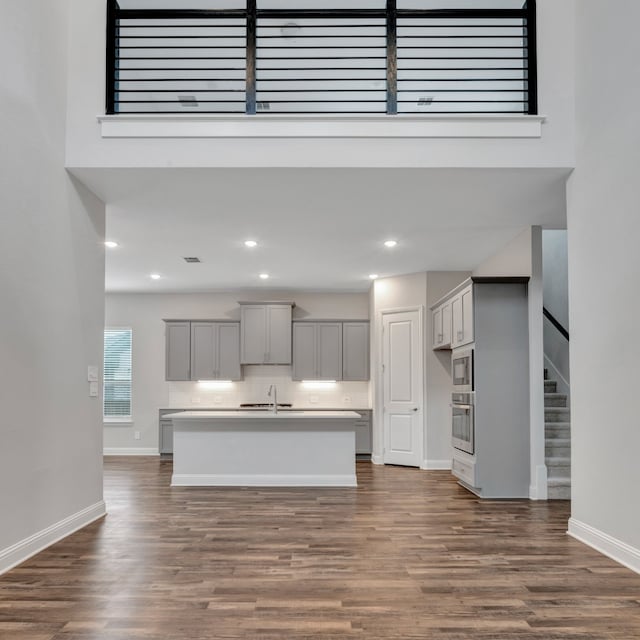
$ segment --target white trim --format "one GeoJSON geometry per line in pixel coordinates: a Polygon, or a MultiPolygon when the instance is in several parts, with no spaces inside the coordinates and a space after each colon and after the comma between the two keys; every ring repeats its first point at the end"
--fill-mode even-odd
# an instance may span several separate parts
{"type": "Polygon", "coordinates": [[[28,537],[5,549],[0,551],[0,575],[10,570],[48,547],[106,515],[106,506],[102,500],[28,537]]]}
{"type": "Polygon", "coordinates": [[[574,518],[570,518],[569,525],[567,533],[572,537],[589,546],[635,572],[640,574],[640,549],[634,547],[574,518]]]}
{"type": "Polygon", "coordinates": [[[104,448],[103,453],[104,456],[160,456],[158,449],[154,448],[104,448]]]}
{"type": "Polygon", "coordinates": [[[531,483],[529,489],[529,499],[534,501],[541,500],[548,500],[548,470],[546,464],[541,465],[537,465],[531,476],[531,483]]]}
{"type": "Polygon", "coordinates": [[[183,114],[174,115],[121,114],[115,115],[97,116],[103,138],[449,138],[542,138],[542,125],[547,119],[543,116],[515,115],[489,115],[485,116],[453,115],[436,116],[427,114],[416,115],[340,116],[245,115],[231,116],[183,114]]]}
{"type": "Polygon", "coordinates": [[[130,418],[118,420],[112,418],[107,419],[103,419],[103,426],[130,426],[134,425],[134,421],[130,418]]]}
{"type": "Polygon", "coordinates": [[[261,486],[284,487],[357,487],[357,479],[355,475],[306,475],[284,474],[252,474],[248,475],[240,474],[235,475],[229,474],[172,474],[171,486],[261,486]]]}
{"type": "Polygon", "coordinates": [[[384,464],[383,457],[382,455],[374,455],[372,454],[371,458],[371,462],[376,465],[382,465],[384,464]]]}
{"type": "Polygon", "coordinates": [[[452,459],[447,459],[439,460],[424,460],[420,468],[423,470],[452,470],[452,459]]]}
{"type": "Polygon", "coordinates": [[[570,397],[570,384],[560,372],[549,357],[545,353],[544,357],[545,367],[548,369],[552,370],[553,374],[555,375],[558,388],[558,393],[562,393],[568,396],[568,400],[570,397]]]}

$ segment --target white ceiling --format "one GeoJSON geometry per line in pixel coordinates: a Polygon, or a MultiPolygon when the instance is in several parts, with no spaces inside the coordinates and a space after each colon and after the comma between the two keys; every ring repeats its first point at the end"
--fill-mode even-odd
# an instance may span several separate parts
{"type": "Polygon", "coordinates": [[[107,252],[107,291],[164,292],[227,290],[261,288],[339,291],[366,291],[369,287],[368,273],[388,276],[427,270],[470,270],[492,255],[528,225],[538,224],[548,228],[565,228],[565,170],[477,170],[220,169],[84,170],[74,172],[107,203],[107,236],[121,245],[107,252]],[[386,249],[382,243],[391,237],[400,243],[394,250],[386,249]],[[260,245],[251,251],[242,244],[247,239],[256,239],[260,245]],[[197,255],[203,263],[190,266],[182,258],[197,255]],[[257,275],[267,271],[272,278],[264,284],[257,275]],[[164,278],[152,282],[149,274],[157,272],[164,278]]]}

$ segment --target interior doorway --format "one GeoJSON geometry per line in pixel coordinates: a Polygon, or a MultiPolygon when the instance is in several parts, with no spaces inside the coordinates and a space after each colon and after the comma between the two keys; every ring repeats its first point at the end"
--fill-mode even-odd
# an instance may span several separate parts
{"type": "Polygon", "coordinates": [[[384,442],[383,462],[387,464],[420,467],[422,462],[423,440],[423,320],[421,307],[412,309],[383,312],[382,317],[383,436],[384,442]]]}

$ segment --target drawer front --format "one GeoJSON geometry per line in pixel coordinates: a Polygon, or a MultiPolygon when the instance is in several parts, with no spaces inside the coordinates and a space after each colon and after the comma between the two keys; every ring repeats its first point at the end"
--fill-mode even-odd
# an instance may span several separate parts
{"type": "Polygon", "coordinates": [[[475,467],[475,463],[457,458],[453,458],[452,465],[452,473],[461,480],[474,487],[476,486],[475,467]]]}

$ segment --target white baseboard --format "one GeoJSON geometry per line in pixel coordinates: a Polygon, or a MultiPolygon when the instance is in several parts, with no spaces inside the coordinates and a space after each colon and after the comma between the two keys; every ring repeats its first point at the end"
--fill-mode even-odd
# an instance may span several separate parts
{"type": "Polygon", "coordinates": [[[7,548],[0,551],[0,575],[17,566],[46,548],[106,515],[106,504],[102,500],[66,518],[7,548]]]}
{"type": "Polygon", "coordinates": [[[628,568],[637,573],[640,573],[640,550],[625,543],[593,527],[571,517],[569,521],[568,534],[574,538],[580,541],[628,568]]]}
{"type": "Polygon", "coordinates": [[[379,455],[372,454],[371,459],[372,463],[378,465],[383,465],[384,463],[383,456],[379,455]]]}
{"type": "Polygon", "coordinates": [[[160,456],[158,449],[152,448],[104,448],[103,453],[104,456],[160,456]]]}
{"type": "Polygon", "coordinates": [[[435,459],[433,460],[424,460],[420,468],[423,470],[452,470],[452,459],[439,460],[435,459]]]}
{"type": "Polygon", "coordinates": [[[249,486],[295,487],[357,487],[357,480],[355,475],[305,475],[283,474],[241,475],[223,474],[173,474],[170,486],[184,487],[193,486],[234,486],[238,487],[249,486]]]}

